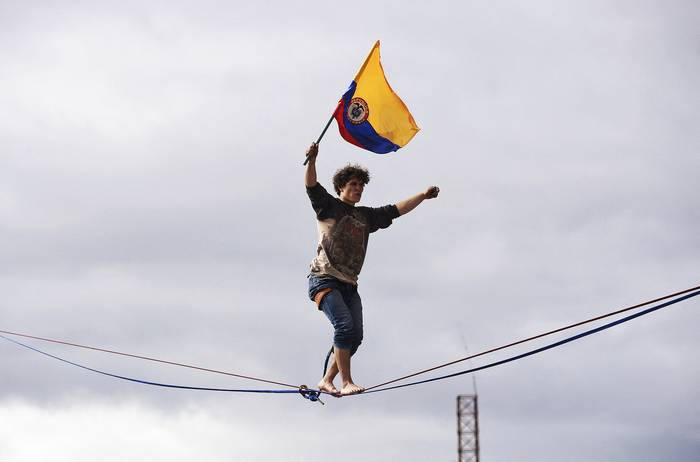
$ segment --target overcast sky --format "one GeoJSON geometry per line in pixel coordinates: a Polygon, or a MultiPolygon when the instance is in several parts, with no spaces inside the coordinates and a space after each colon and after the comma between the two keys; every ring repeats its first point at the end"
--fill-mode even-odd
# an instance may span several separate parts
{"type": "MultiPolygon", "coordinates": [[[[319,133],[376,39],[381,40],[382,63],[391,85],[407,104],[422,130],[398,153],[377,156],[344,142],[333,124],[320,145],[319,180],[330,189],[331,174],[347,162],[360,162],[373,173],[362,204],[389,205],[437,183],[442,194],[373,236],[359,284],[365,312],[365,340],[352,365],[356,382],[367,386],[613,310],[700,284],[700,90],[700,6],[694,1],[558,1],[310,2],[43,2],[0,2],[0,328],[298,384],[316,384],[332,334],[330,325],[307,298],[306,275],[317,241],[315,217],[303,187],[303,153],[319,133]]],[[[162,389],[115,380],[64,364],[0,339],[0,461],[244,460],[277,461],[457,461],[456,395],[474,392],[472,375],[416,387],[313,404],[295,395],[244,395],[162,389]]],[[[482,461],[697,461],[700,453],[700,299],[692,299],[564,347],[476,374],[482,461]]],[[[94,368],[143,379],[189,385],[260,388],[252,382],[31,341],[26,343],[94,368]]],[[[460,364],[447,373],[501,359],[504,354],[460,364]]]]}

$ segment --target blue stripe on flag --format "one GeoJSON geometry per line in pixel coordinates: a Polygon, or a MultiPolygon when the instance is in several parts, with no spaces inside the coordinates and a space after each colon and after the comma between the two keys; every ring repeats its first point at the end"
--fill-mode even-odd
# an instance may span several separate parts
{"type": "Polygon", "coordinates": [[[353,124],[347,117],[347,113],[346,109],[350,101],[353,97],[356,89],[356,83],[354,80],[342,98],[343,102],[343,122],[345,130],[364,148],[373,152],[381,154],[397,151],[401,147],[378,134],[367,120],[359,124],[353,124]]]}

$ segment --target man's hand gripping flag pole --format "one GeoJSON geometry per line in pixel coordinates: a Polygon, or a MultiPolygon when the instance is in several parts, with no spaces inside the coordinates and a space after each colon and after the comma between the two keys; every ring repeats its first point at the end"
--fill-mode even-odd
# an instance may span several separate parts
{"type": "MultiPolygon", "coordinates": [[[[335,112],[330,118],[324,128],[322,132],[317,140],[315,144],[318,145],[325,134],[327,130],[334,118],[335,112]]],[[[308,163],[309,159],[308,153],[305,160],[303,164],[304,166],[308,163]]]]}

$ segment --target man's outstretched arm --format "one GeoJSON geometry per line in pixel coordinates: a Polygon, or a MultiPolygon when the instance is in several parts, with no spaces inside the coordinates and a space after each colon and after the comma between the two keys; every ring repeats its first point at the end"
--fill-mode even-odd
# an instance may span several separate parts
{"type": "Polygon", "coordinates": [[[425,200],[435,198],[439,195],[439,188],[436,186],[431,186],[424,191],[416,195],[395,204],[398,210],[400,215],[404,215],[417,207],[421,203],[425,200]]]}
{"type": "Polygon", "coordinates": [[[308,148],[306,153],[308,161],[305,172],[305,183],[306,187],[314,187],[317,183],[317,176],[315,164],[318,153],[318,144],[313,142],[309,148],[308,148]]]}

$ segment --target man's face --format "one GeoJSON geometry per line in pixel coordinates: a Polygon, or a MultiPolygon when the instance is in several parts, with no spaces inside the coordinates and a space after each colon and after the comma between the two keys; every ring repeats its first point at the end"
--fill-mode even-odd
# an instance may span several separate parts
{"type": "Polygon", "coordinates": [[[340,188],[340,198],[343,202],[354,205],[360,201],[364,188],[364,184],[359,179],[352,177],[344,186],[340,188]]]}

